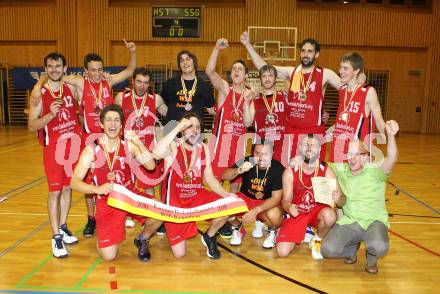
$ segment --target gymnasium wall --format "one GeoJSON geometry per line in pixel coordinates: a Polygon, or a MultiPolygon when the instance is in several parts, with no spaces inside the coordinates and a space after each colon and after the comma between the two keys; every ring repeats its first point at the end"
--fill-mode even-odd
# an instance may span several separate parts
{"type": "Polygon", "coordinates": [[[151,5],[158,6],[160,2],[167,6],[172,6],[185,1],[134,0],[130,1],[106,0],[20,0],[15,2],[0,0],[0,62],[2,66],[13,66],[42,65],[42,60],[46,52],[56,49],[64,53],[71,65],[82,65],[82,57],[91,50],[100,53],[109,65],[127,64],[128,56],[122,42],[123,38],[135,41],[138,47],[138,64],[175,64],[176,53],[182,49],[190,49],[198,55],[200,65],[204,68],[216,38],[225,37],[230,40],[232,46],[220,55],[219,69],[227,69],[235,58],[246,58],[246,53],[239,42],[239,35],[249,26],[298,26],[298,40],[311,36],[323,43],[319,64],[337,70],[339,57],[345,52],[355,49],[365,56],[367,69],[388,70],[390,74],[387,117],[399,120],[403,130],[412,132],[435,133],[440,134],[440,77],[440,1],[433,1],[432,12],[419,12],[371,7],[326,9],[297,6],[295,0],[249,0],[223,1],[187,1],[185,6],[198,6],[203,3],[201,38],[177,40],[151,37],[151,5]],[[422,107],[422,113],[415,112],[418,106],[422,107]],[[409,74],[419,70],[419,75],[409,74]]]}

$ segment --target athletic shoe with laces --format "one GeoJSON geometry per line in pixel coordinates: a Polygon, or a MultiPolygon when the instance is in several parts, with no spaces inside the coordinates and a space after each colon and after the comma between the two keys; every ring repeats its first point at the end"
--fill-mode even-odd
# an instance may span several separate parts
{"type": "Polygon", "coordinates": [[[232,230],[231,226],[229,222],[227,222],[219,229],[218,233],[220,236],[221,237],[225,239],[230,239],[232,236],[232,230]]]}
{"type": "Polygon", "coordinates": [[[146,262],[150,260],[151,258],[151,254],[149,250],[149,240],[144,239],[142,240],[139,238],[135,238],[134,240],[134,244],[138,249],[138,259],[144,262],[146,262]]]}
{"type": "Polygon", "coordinates": [[[207,252],[207,256],[213,259],[219,259],[221,255],[219,250],[218,249],[215,234],[213,237],[209,237],[207,233],[203,233],[201,237],[201,240],[203,244],[207,249],[206,254],[207,252]]]}
{"type": "Polygon", "coordinates": [[[126,217],[125,223],[125,227],[132,228],[135,226],[135,223],[132,218],[128,217],[126,217]]]}
{"type": "Polygon", "coordinates": [[[312,258],[315,260],[322,260],[323,258],[322,254],[321,253],[321,246],[322,240],[316,235],[315,235],[309,244],[309,246],[311,249],[312,258]]]}
{"type": "Polygon", "coordinates": [[[306,229],[306,234],[305,232],[304,238],[302,242],[305,243],[309,243],[315,235],[315,233],[313,229],[309,224],[306,229]]]}
{"type": "Polygon", "coordinates": [[[246,231],[242,225],[239,227],[232,227],[232,236],[229,243],[233,246],[237,246],[241,245],[242,241],[242,238],[245,236],[246,232],[246,231]]]}
{"type": "Polygon", "coordinates": [[[86,237],[92,237],[95,231],[96,227],[96,220],[93,218],[89,218],[87,223],[83,231],[83,235],[86,237]]]}
{"type": "Polygon", "coordinates": [[[60,234],[56,235],[55,234],[51,241],[52,245],[52,252],[54,257],[59,258],[64,258],[68,256],[68,253],[66,248],[62,239],[62,235],[60,234]]]}
{"type": "Polygon", "coordinates": [[[255,223],[255,227],[253,231],[252,232],[252,236],[255,238],[262,238],[264,234],[265,227],[264,223],[258,220],[255,223]]]}
{"type": "Polygon", "coordinates": [[[62,241],[66,244],[74,244],[78,243],[78,240],[67,227],[66,225],[65,227],[61,227],[59,231],[62,236],[62,241]]]}
{"type": "Polygon", "coordinates": [[[270,249],[275,247],[276,243],[276,230],[273,230],[269,229],[268,232],[268,234],[266,238],[263,243],[262,247],[266,249],[270,249]]]}

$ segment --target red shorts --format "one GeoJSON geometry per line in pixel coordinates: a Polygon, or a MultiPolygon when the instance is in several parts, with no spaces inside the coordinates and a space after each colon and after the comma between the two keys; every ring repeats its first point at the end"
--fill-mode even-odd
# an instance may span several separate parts
{"type": "Polygon", "coordinates": [[[315,128],[308,129],[302,130],[289,130],[289,133],[290,139],[289,139],[291,148],[288,152],[290,155],[290,159],[292,159],[299,155],[299,145],[304,136],[308,134],[313,134],[317,136],[321,141],[320,157],[320,161],[326,160],[325,159],[326,152],[325,135],[325,128],[323,127],[317,127],[315,128]]]}
{"type": "MultiPolygon", "coordinates": [[[[243,201],[244,200],[249,210],[250,210],[264,203],[265,200],[263,200],[254,199],[247,197],[244,193],[240,192],[237,192],[236,195],[240,197],[243,201]]],[[[262,213],[261,213],[257,215],[257,219],[261,221],[265,221],[264,220],[262,217],[262,213]]],[[[240,217],[245,214],[243,213],[235,215],[238,217],[240,217]]]]}
{"type": "Polygon", "coordinates": [[[69,140],[57,142],[59,144],[52,144],[43,147],[43,161],[48,184],[49,192],[54,192],[61,191],[64,186],[70,186],[70,183],[73,172],[79,158],[79,146],[75,146],[75,141],[69,140]]]}
{"type": "Polygon", "coordinates": [[[308,224],[316,228],[317,226],[317,218],[322,209],[331,207],[323,204],[317,204],[317,206],[311,210],[308,214],[301,214],[294,218],[293,217],[283,218],[281,225],[278,232],[276,242],[284,242],[295,243],[300,244],[304,237],[308,224]]]}
{"type": "MultiPolygon", "coordinates": [[[[125,220],[128,213],[125,211],[107,205],[107,197],[101,197],[100,199],[96,198],[96,211],[95,215],[97,232],[97,237],[99,249],[100,248],[108,247],[113,245],[118,244],[125,240],[125,220]]],[[[152,196],[148,194],[139,191],[133,188],[130,188],[131,191],[139,195],[143,196],[147,198],[152,198],[152,196]]],[[[141,221],[141,219],[145,219],[145,217],[132,215],[136,220],[141,221]]]]}
{"type": "MultiPolygon", "coordinates": [[[[197,227],[195,222],[183,223],[177,223],[165,222],[164,225],[165,225],[166,233],[170,246],[173,246],[183,241],[192,237],[196,236],[198,232],[197,227]]],[[[201,189],[193,198],[192,202],[184,208],[190,208],[195,207],[215,201],[221,199],[222,197],[215,193],[205,189],[201,189]]]]}

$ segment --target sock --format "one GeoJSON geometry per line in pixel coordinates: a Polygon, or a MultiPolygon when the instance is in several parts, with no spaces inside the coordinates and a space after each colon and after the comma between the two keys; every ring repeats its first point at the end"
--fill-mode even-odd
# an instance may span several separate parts
{"type": "Polygon", "coordinates": [[[67,229],[67,224],[62,224],[60,227],[61,230],[66,231],[67,229]]]}
{"type": "Polygon", "coordinates": [[[95,217],[90,215],[88,215],[88,220],[95,220],[95,217]]]}
{"type": "Polygon", "coordinates": [[[57,239],[61,240],[62,238],[62,234],[54,234],[53,237],[53,239],[57,240],[57,239]]]}

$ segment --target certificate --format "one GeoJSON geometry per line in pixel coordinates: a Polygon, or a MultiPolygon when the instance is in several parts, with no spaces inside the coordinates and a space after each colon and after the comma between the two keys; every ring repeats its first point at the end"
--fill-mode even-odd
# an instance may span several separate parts
{"type": "Polygon", "coordinates": [[[336,188],[336,179],[334,179],[323,177],[313,177],[312,179],[312,183],[314,194],[315,202],[326,204],[332,207],[334,207],[334,202],[332,196],[332,192],[337,189],[336,188]]]}

